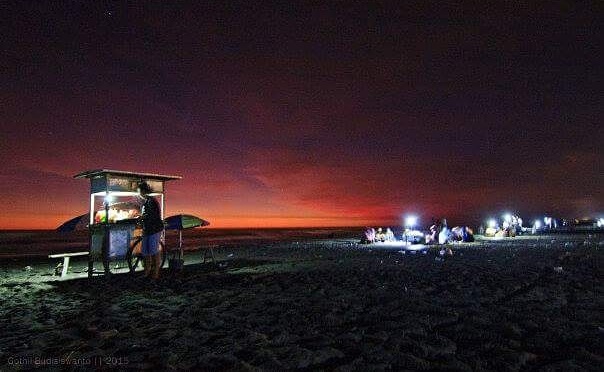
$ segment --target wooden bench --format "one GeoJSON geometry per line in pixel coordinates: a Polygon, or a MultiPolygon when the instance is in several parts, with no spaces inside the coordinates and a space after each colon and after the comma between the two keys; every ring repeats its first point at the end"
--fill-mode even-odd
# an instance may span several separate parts
{"type": "Polygon", "coordinates": [[[84,256],[89,254],[89,252],[73,252],[75,253],[70,253],[54,254],[47,256],[50,258],[63,258],[63,264],[62,268],[61,277],[64,277],[67,273],[69,265],[70,259],[72,257],[80,256],[84,256]]]}

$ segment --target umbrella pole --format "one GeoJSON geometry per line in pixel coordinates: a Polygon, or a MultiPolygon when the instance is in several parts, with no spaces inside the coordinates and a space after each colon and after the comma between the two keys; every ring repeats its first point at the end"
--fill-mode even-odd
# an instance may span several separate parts
{"type": "Polygon", "coordinates": [[[183,256],[182,239],[182,230],[179,230],[179,259],[183,259],[184,254],[183,256]]]}

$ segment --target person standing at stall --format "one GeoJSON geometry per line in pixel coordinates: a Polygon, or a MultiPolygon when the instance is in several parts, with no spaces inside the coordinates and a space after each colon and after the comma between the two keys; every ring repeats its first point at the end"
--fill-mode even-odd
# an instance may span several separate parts
{"type": "Polygon", "coordinates": [[[141,182],[137,188],[143,200],[141,215],[141,220],[143,229],[142,250],[142,254],[144,258],[144,273],[145,277],[150,277],[158,280],[161,267],[161,253],[159,249],[160,240],[164,229],[164,224],[161,215],[159,204],[155,198],[149,195],[152,191],[149,185],[145,182],[141,182]]]}

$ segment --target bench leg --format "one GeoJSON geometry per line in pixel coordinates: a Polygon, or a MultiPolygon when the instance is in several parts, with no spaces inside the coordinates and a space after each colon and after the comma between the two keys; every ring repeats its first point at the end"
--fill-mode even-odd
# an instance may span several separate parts
{"type": "Polygon", "coordinates": [[[64,259],[62,271],[61,276],[62,277],[66,276],[67,272],[68,272],[68,268],[70,260],[70,257],[66,256],[64,259]]]}

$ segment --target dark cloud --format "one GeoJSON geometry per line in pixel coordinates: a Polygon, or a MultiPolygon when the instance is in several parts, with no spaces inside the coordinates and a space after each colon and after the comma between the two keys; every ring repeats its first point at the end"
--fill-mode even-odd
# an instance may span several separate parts
{"type": "MultiPolygon", "coordinates": [[[[39,211],[55,211],[56,200],[65,200],[58,213],[35,226],[52,226],[71,211],[76,215],[85,205],[85,185],[68,177],[84,169],[106,167],[182,174],[185,178],[170,188],[169,206],[174,211],[196,212],[213,219],[213,225],[343,224],[396,221],[407,210],[474,221],[493,211],[511,208],[529,214],[549,211],[569,216],[602,211],[602,108],[600,55],[601,13],[595,3],[555,3],[481,2],[473,5],[418,2],[218,3],[155,3],[54,1],[4,3],[0,124],[1,188],[12,188],[16,183],[35,184],[47,174],[62,175],[34,195],[15,191],[3,195],[23,223],[35,197],[39,211]],[[24,175],[23,168],[43,173],[24,175]]],[[[18,226],[4,219],[0,226],[18,226]]]]}

